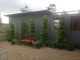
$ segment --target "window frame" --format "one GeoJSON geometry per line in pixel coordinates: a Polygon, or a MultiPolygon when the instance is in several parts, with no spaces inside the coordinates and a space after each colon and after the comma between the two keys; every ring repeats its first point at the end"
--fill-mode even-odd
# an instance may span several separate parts
{"type": "Polygon", "coordinates": [[[54,29],[54,24],[55,20],[58,20],[59,22],[59,19],[54,19],[52,23],[52,30],[55,31],[58,29],[54,29]]]}

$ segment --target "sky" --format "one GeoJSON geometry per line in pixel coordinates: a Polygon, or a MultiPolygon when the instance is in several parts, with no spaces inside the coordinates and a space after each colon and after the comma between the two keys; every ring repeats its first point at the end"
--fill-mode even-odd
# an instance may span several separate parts
{"type": "Polygon", "coordinates": [[[2,15],[5,15],[11,13],[19,13],[21,8],[25,8],[23,7],[28,6],[30,10],[36,11],[39,10],[45,10],[46,8],[47,7],[51,4],[55,4],[56,6],[57,11],[64,11],[62,10],[68,11],[72,11],[80,9],[79,5],[80,7],[80,0],[0,0],[0,11],[2,18],[2,22],[4,23],[8,23],[9,18],[2,15]]]}

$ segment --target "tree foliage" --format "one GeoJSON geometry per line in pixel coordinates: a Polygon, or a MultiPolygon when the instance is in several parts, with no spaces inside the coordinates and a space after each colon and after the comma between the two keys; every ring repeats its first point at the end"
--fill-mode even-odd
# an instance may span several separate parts
{"type": "Polygon", "coordinates": [[[30,21],[29,32],[31,34],[35,34],[35,23],[34,19],[31,18],[30,21]]]}
{"type": "Polygon", "coordinates": [[[47,40],[48,40],[48,20],[46,16],[43,17],[42,25],[42,29],[40,39],[43,43],[47,40]]]}
{"type": "Polygon", "coordinates": [[[56,5],[54,4],[50,4],[48,8],[47,6],[47,10],[52,12],[56,12],[56,5]]]}
{"type": "Polygon", "coordinates": [[[65,39],[65,18],[63,13],[61,16],[60,14],[59,21],[60,19],[58,28],[57,33],[57,39],[59,42],[63,42],[61,41],[65,39]]]}
{"type": "Polygon", "coordinates": [[[15,36],[14,31],[14,26],[12,22],[12,20],[10,20],[9,27],[9,36],[10,40],[8,41],[12,41],[15,36]]]}
{"type": "Polygon", "coordinates": [[[22,19],[20,29],[19,34],[19,38],[21,38],[22,40],[23,35],[26,31],[26,25],[24,21],[24,19],[22,19]]]}

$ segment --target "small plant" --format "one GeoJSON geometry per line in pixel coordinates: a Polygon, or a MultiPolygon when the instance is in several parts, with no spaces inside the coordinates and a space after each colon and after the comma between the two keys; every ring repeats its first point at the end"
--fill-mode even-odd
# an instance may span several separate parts
{"type": "Polygon", "coordinates": [[[71,43],[64,44],[64,49],[68,50],[73,51],[75,47],[73,43],[69,42],[71,43]]]}
{"type": "Polygon", "coordinates": [[[77,43],[76,45],[75,43],[75,48],[80,49],[80,45],[77,43]]]}
{"type": "Polygon", "coordinates": [[[49,45],[49,41],[47,39],[44,43],[44,45],[48,47],[49,45]]]}
{"type": "Polygon", "coordinates": [[[49,45],[47,46],[52,47],[52,42],[54,41],[49,41],[49,45]]]}
{"type": "Polygon", "coordinates": [[[15,43],[15,41],[11,41],[11,45],[14,45],[15,43]]]}
{"type": "Polygon", "coordinates": [[[67,47],[64,49],[72,51],[74,50],[74,46],[69,44],[65,46],[67,47]]]}
{"type": "Polygon", "coordinates": [[[55,48],[59,48],[59,44],[58,40],[57,40],[53,42],[53,47],[55,48]]]}
{"type": "Polygon", "coordinates": [[[62,42],[58,44],[58,48],[60,49],[64,49],[64,42],[63,44],[62,42]]]}
{"type": "Polygon", "coordinates": [[[35,38],[34,41],[37,41],[37,38],[35,38]]]}
{"type": "Polygon", "coordinates": [[[35,43],[35,47],[38,48],[40,48],[42,46],[42,42],[41,41],[37,41],[39,42],[35,43]]]}
{"type": "Polygon", "coordinates": [[[12,37],[10,36],[8,36],[8,42],[11,42],[12,41],[12,37]]]}

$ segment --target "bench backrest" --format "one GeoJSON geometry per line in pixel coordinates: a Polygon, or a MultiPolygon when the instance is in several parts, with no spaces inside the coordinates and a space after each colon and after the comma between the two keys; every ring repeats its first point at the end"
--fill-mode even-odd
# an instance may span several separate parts
{"type": "Polygon", "coordinates": [[[23,39],[34,40],[34,35],[32,34],[24,34],[23,39]]]}

